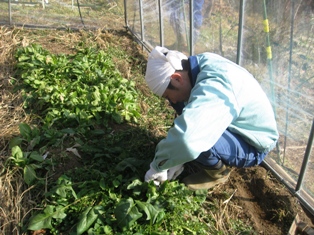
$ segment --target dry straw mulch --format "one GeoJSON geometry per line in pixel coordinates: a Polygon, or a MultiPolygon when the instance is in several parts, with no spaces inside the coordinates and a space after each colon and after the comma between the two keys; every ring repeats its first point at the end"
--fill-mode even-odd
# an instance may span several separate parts
{"type": "Polygon", "coordinates": [[[29,200],[28,190],[26,191],[23,185],[23,179],[19,172],[15,171],[8,171],[4,172],[4,165],[6,160],[10,155],[10,150],[8,146],[10,139],[19,133],[18,125],[22,122],[28,122],[30,118],[24,111],[22,107],[22,101],[20,91],[13,91],[12,81],[15,79],[12,78],[14,62],[14,52],[17,46],[27,43],[25,38],[19,36],[19,30],[12,28],[0,27],[0,118],[0,174],[0,234],[19,234],[19,223],[23,220],[22,216],[27,215],[29,200]]]}
{"type": "Polygon", "coordinates": [[[12,84],[14,78],[12,77],[14,64],[14,52],[17,46],[23,44],[27,43],[25,38],[19,36],[19,31],[15,29],[10,29],[5,27],[1,27],[0,30],[0,117],[1,115],[0,124],[0,130],[1,128],[0,136],[1,158],[3,154],[7,152],[5,150],[7,147],[7,141],[13,136],[18,133],[18,123],[24,122],[28,120],[28,116],[24,112],[22,108],[22,104],[21,95],[18,91],[14,92],[12,84]]]}

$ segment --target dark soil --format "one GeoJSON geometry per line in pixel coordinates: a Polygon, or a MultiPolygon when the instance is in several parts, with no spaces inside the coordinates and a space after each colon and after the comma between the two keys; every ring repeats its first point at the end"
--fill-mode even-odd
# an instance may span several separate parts
{"type": "MultiPolygon", "coordinates": [[[[259,166],[250,168],[234,169],[231,174],[229,181],[223,185],[214,190],[211,197],[218,197],[225,192],[234,193],[233,197],[229,203],[237,206],[239,218],[247,219],[251,222],[254,229],[255,234],[263,234],[267,235],[276,234],[290,234],[288,232],[297,214],[302,222],[303,221],[313,227],[314,217],[310,214],[302,207],[297,198],[293,196],[285,186],[280,183],[277,179],[272,176],[271,172],[267,171],[264,167],[259,166]]],[[[302,234],[300,233],[290,233],[293,234],[302,234]]]]}

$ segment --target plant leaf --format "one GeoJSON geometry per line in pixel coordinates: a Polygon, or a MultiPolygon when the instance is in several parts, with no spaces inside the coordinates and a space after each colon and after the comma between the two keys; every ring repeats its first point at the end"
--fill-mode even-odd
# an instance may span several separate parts
{"type": "Polygon", "coordinates": [[[67,176],[63,175],[61,176],[60,176],[58,180],[58,184],[56,188],[56,193],[62,197],[65,198],[67,197],[67,192],[71,192],[72,196],[76,199],[77,199],[77,196],[75,192],[72,187],[72,182],[67,176]]]}
{"type": "Polygon", "coordinates": [[[14,146],[12,149],[12,157],[18,161],[18,160],[22,160],[24,159],[22,150],[21,150],[19,146],[14,146]]]}
{"type": "Polygon", "coordinates": [[[15,137],[11,139],[9,143],[9,147],[12,148],[16,146],[18,146],[22,143],[23,139],[24,138],[19,137],[15,137]]]}
{"type": "Polygon", "coordinates": [[[22,136],[28,141],[30,141],[31,137],[32,130],[31,129],[29,125],[25,123],[20,123],[19,125],[19,129],[22,136]]]}
{"type": "Polygon", "coordinates": [[[52,215],[53,218],[56,219],[64,219],[67,215],[64,211],[64,206],[58,205],[56,208],[56,210],[52,215]]]}
{"type": "Polygon", "coordinates": [[[151,204],[146,202],[142,202],[137,200],[136,202],[139,207],[146,213],[147,219],[147,220],[151,220],[153,224],[156,222],[158,222],[163,218],[165,214],[163,210],[155,207],[151,204]]]}
{"type": "Polygon", "coordinates": [[[29,223],[28,226],[28,230],[39,230],[45,228],[51,229],[52,227],[51,222],[53,214],[54,208],[54,207],[55,206],[49,205],[44,209],[43,213],[38,214],[31,218],[29,223]]]}
{"type": "Polygon", "coordinates": [[[26,165],[24,168],[24,181],[25,181],[27,185],[31,185],[31,184],[36,178],[36,173],[33,168],[32,165],[26,165]]]}
{"type": "Polygon", "coordinates": [[[116,165],[115,170],[122,172],[123,171],[127,168],[129,168],[134,172],[136,172],[136,166],[142,162],[138,159],[134,158],[126,158],[124,159],[116,165]]]}
{"type": "Polygon", "coordinates": [[[89,229],[90,227],[95,221],[98,217],[98,213],[96,213],[98,209],[96,208],[98,207],[88,207],[82,214],[80,217],[80,219],[77,225],[77,234],[79,235],[83,233],[89,229]]]}
{"type": "Polygon", "coordinates": [[[133,223],[142,216],[142,213],[140,213],[135,205],[133,199],[131,198],[127,198],[129,199],[125,199],[121,200],[115,209],[114,213],[117,219],[119,227],[123,228],[121,229],[126,229],[130,228],[133,223]]]}
{"type": "Polygon", "coordinates": [[[29,157],[30,157],[30,158],[39,162],[45,161],[44,160],[43,156],[38,153],[37,151],[33,151],[33,153],[32,151],[29,157]]]}

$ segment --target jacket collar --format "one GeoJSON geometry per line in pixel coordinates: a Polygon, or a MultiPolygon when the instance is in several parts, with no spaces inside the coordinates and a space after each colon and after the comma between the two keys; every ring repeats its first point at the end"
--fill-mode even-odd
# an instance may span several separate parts
{"type": "Polygon", "coordinates": [[[188,72],[190,80],[192,87],[192,88],[194,87],[196,82],[197,76],[198,75],[200,71],[198,62],[196,56],[190,56],[188,59],[188,60],[190,64],[190,68],[188,72]]]}

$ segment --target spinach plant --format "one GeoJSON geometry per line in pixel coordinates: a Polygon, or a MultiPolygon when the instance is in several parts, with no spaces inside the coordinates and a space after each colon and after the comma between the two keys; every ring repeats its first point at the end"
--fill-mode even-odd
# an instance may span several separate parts
{"type": "Polygon", "coordinates": [[[7,171],[11,166],[15,166],[22,169],[23,173],[23,178],[27,185],[31,185],[37,180],[44,180],[36,175],[36,169],[42,168],[42,163],[44,160],[44,156],[34,149],[40,142],[39,128],[35,128],[31,129],[30,126],[22,122],[19,126],[21,136],[13,138],[10,142],[10,146],[12,149],[10,158],[9,156],[5,163],[6,168],[2,169],[7,171]],[[22,152],[22,144],[26,145],[26,151],[22,152]]]}
{"type": "Polygon", "coordinates": [[[135,83],[122,77],[118,70],[115,67],[110,54],[95,48],[88,48],[78,49],[74,55],[56,55],[44,50],[39,44],[17,49],[16,57],[18,61],[17,66],[17,75],[22,81],[19,88],[24,90],[25,104],[25,108],[37,110],[43,118],[46,125],[77,126],[83,124],[90,124],[91,119],[95,119],[100,124],[108,123],[109,119],[121,124],[124,121],[136,121],[139,116],[139,106],[137,100],[138,95],[135,89],[135,83]]]}

